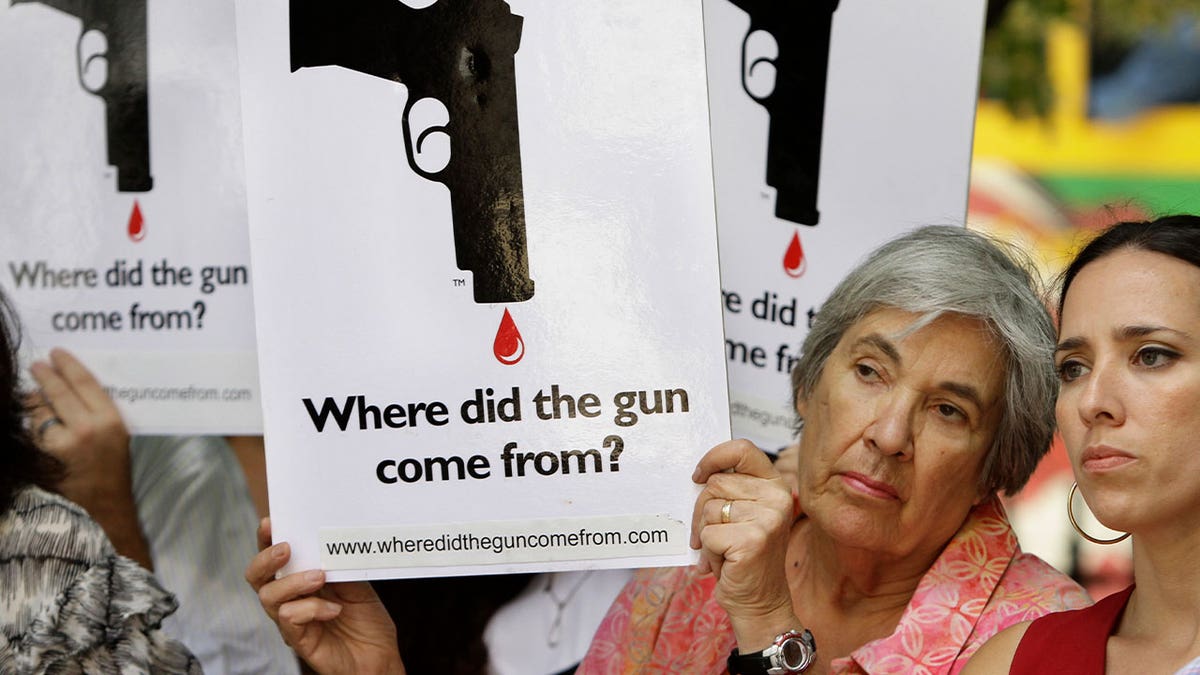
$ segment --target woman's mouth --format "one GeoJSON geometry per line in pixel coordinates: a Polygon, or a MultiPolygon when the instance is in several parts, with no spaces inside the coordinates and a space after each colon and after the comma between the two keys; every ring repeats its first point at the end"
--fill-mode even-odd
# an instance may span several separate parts
{"type": "Polygon", "coordinates": [[[1136,461],[1136,457],[1129,453],[1109,446],[1098,445],[1087,448],[1082,455],[1080,460],[1082,469],[1089,472],[1103,472],[1118,469],[1136,461]]]}
{"type": "Polygon", "coordinates": [[[862,474],[850,472],[841,475],[842,482],[850,489],[856,492],[879,499],[892,500],[899,500],[898,491],[891,484],[872,479],[862,474]]]}

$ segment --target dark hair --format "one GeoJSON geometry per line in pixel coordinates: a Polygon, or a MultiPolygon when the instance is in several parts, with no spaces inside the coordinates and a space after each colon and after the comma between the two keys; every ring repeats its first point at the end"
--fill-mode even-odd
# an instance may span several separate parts
{"type": "Polygon", "coordinates": [[[489,656],[483,637],[487,624],[498,610],[517,596],[527,587],[534,577],[528,574],[499,575],[371,581],[372,585],[396,625],[400,652],[404,658],[405,671],[413,675],[474,675],[487,671],[489,656]]]}
{"type": "Polygon", "coordinates": [[[1087,265],[1096,260],[1122,249],[1132,249],[1160,253],[1200,267],[1200,216],[1181,214],[1166,216],[1150,221],[1127,221],[1113,225],[1088,243],[1076,256],[1061,277],[1058,311],[1060,318],[1067,292],[1076,275],[1087,265]]]}
{"type": "Polygon", "coordinates": [[[17,490],[31,484],[49,488],[61,475],[63,465],[55,459],[39,450],[26,425],[27,411],[23,393],[20,389],[18,347],[19,324],[9,302],[0,294],[0,444],[0,516],[7,511],[17,490]]]}

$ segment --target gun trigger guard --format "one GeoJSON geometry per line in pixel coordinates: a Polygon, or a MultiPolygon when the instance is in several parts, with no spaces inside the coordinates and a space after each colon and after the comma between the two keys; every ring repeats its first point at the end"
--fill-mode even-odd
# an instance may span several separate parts
{"type": "Polygon", "coordinates": [[[402,116],[403,135],[406,147],[406,154],[411,170],[421,177],[434,182],[443,182],[440,177],[445,169],[435,173],[427,171],[418,165],[416,158],[426,137],[431,133],[442,132],[447,132],[447,126],[435,126],[425,129],[418,136],[414,145],[409,118],[410,112],[417,99],[411,92],[405,106],[402,116]]]}
{"type": "Polygon", "coordinates": [[[761,105],[766,106],[771,94],[764,96],[756,96],[750,89],[748,85],[748,78],[755,68],[761,63],[769,63],[774,64],[774,60],[766,57],[760,57],[751,62],[748,69],[746,65],[747,47],[750,36],[758,30],[752,26],[744,37],[742,42],[741,65],[741,81],[743,89],[747,96],[761,105]]]}
{"type": "Polygon", "coordinates": [[[80,33],[76,46],[76,54],[77,78],[81,88],[93,95],[102,96],[103,86],[95,88],[89,87],[85,81],[84,75],[93,61],[99,58],[107,61],[108,55],[107,51],[95,53],[83,59],[82,46],[83,38],[87,33],[87,29],[80,33]]]}
{"type": "Polygon", "coordinates": [[[441,126],[432,126],[426,129],[417,137],[415,147],[416,153],[420,153],[423,142],[428,135],[432,133],[447,133],[448,126],[443,125],[441,126]]]}

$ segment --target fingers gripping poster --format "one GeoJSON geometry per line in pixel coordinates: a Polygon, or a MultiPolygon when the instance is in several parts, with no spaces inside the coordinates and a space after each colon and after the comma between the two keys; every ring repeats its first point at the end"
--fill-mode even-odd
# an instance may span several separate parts
{"type": "Polygon", "coordinates": [[[0,130],[0,217],[3,221],[0,285],[20,316],[26,360],[59,346],[72,350],[99,378],[135,433],[259,433],[262,427],[255,362],[233,2],[163,3],[132,0],[85,2],[14,0],[0,4],[0,58],[9,65],[0,74],[5,95],[0,130]]]}
{"type": "Polygon", "coordinates": [[[985,1],[981,0],[813,0],[806,2],[777,2],[770,0],[704,0],[722,274],[722,288],[733,433],[772,451],[794,440],[794,422],[789,375],[810,324],[828,294],[852,266],[881,242],[920,225],[964,223],[985,1]]]}
{"type": "Polygon", "coordinates": [[[441,0],[437,2],[256,0],[238,4],[252,248],[274,538],[292,543],[291,571],[323,566],[335,580],[690,563],[688,532],[697,487],[689,480],[699,456],[729,436],[700,2],[688,1],[441,0]]]}

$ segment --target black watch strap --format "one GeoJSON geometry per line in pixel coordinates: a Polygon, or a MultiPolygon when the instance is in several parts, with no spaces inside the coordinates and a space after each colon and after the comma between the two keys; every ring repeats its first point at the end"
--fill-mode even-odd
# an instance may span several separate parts
{"type": "Polygon", "coordinates": [[[730,675],[768,675],[771,667],[771,659],[763,655],[762,651],[744,655],[740,655],[736,647],[728,657],[727,666],[730,675]]]}

